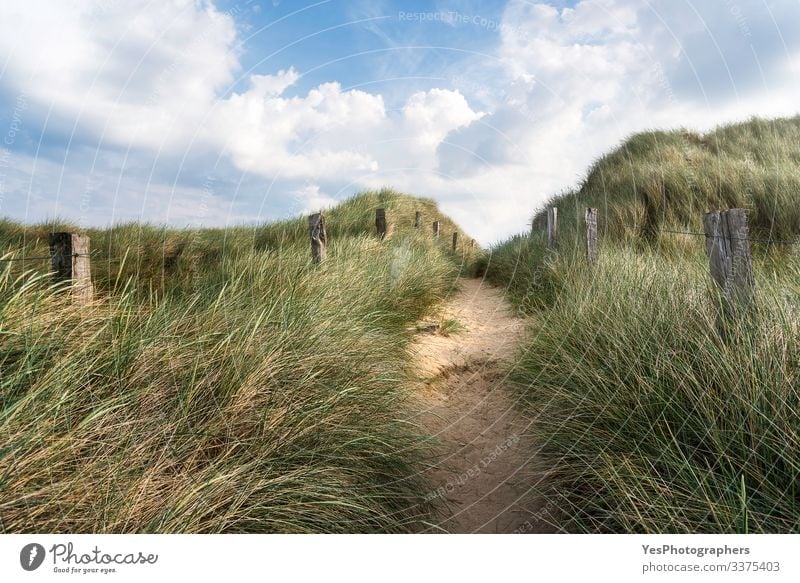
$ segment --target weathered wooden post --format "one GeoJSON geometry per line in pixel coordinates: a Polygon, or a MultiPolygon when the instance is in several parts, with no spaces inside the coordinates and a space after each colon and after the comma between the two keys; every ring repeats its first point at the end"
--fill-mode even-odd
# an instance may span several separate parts
{"type": "Polygon", "coordinates": [[[436,220],[437,221],[433,221],[433,232],[434,238],[439,238],[440,234],[440,221],[436,220]]]}
{"type": "Polygon", "coordinates": [[[453,232],[452,239],[452,251],[455,253],[457,249],[458,236],[458,232],[453,232]]]}
{"type": "Polygon", "coordinates": [[[748,226],[745,209],[737,208],[724,211],[712,211],[704,215],[704,229],[706,237],[706,249],[709,259],[711,276],[721,291],[728,311],[736,311],[736,308],[748,308],[754,300],[755,288],[749,243],[748,226]]]}
{"type": "Polygon", "coordinates": [[[317,264],[323,261],[326,256],[326,248],[327,240],[324,216],[320,213],[316,213],[309,216],[309,226],[311,245],[312,262],[317,264]]]}
{"type": "Polygon", "coordinates": [[[547,209],[547,240],[549,248],[553,248],[556,246],[557,226],[557,207],[551,207],[547,209]]]}
{"type": "Polygon", "coordinates": [[[414,228],[419,228],[421,224],[421,213],[420,211],[416,211],[415,213],[414,228]]]}
{"type": "Polygon", "coordinates": [[[586,231],[587,243],[587,259],[590,264],[596,264],[598,257],[597,222],[598,210],[595,208],[587,208],[585,212],[586,231]]]}
{"type": "Polygon", "coordinates": [[[386,235],[386,218],[385,209],[381,208],[376,209],[376,220],[375,220],[377,235],[379,239],[383,240],[386,235]]]}
{"type": "Polygon", "coordinates": [[[60,282],[64,281],[71,282],[71,292],[75,300],[80,303],[90,302],[93,298],[93,286],[91,278],[90,251],[90,238],[87,236],[64,232],[50,233],[49,244],[52,267],[54,274],[55,280],[60,282]]]}

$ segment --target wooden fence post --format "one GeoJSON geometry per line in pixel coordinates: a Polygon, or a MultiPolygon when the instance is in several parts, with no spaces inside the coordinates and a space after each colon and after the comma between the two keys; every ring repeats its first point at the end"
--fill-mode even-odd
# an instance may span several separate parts
{"type": "Polygon", "coordinates": [[[704,215],[704,229],[706,237],[706,250],[709,257],[710,273],[716,284],[722,292],[728,310],[735,310],[737,306],[747,308],[754,301],[755,289],[750,251],[747,218],[745,209],[736,208],[725,211],[712,211],[704,215]]]}
{"type": "Polygon", "coordinates": [[[312,262],[317,264],[324,260],[326,256],[326,248],[327,240],[324,216],[320,213],[316,213],[309,216],[309,226],[311,245],[312,262]]]}
{"type": "Polygon", "coordinates": [[[586,231],[587,243],[587,259],[590,264],[596,264],[598,257],[597,221],[598,211],[596,208],[587,208],[585,212],[586,231]]]}
{"type": "Polygon", "coordinates": [[[386,218],[385,209],[381,208],[376,209],[376,220],[375,220],[377,235],[379,239],[383,240],[386,235],[386,218]]]}
{"type": "Polygon", "coordinates": [[[455,253],[457,249],[458,236],[458,232],[453,232],[452,239],[452,251],[455,253]]]}
{"type": "Polygon", "coordinates": [[[416,211],[415,213],[414,228],[419,228],[421,224],[421,213],[420,211],[416,211]]]}
{"type": "Polygon", "coordinates": [[[56,282],[66,281],[71,282],[71,293],[78,303],[89,303],[93,298],[93,286],[91,278],[90,249],[90,238],[87,236],[64,232],[50,233],[49,244],[52,268],[56,282]]]}
{"type": "Polygon", "coordinates": [[[434,238],[439,238],[440,234],[440,221],[436,220],[437,221],[433,221],[433,232],[434,238]]]}
{"type": "Polygon", "coordinates": [[[553,248],[556,246],[557,226],[557,207],[551,207],[547,209],[547,240],[549,248],[553,248]]]}

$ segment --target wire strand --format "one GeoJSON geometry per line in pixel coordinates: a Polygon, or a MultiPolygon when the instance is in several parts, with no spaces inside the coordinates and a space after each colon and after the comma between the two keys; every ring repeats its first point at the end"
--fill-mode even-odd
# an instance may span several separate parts
{"type": "MultiPolygon", "coordinates": [[[[41,256],[13,258],[4,258],[0,259],[0,262],[29,261],[40,260],[48,260],[52,259],[52,255],[46,256],[41,256]]],[[[71,257],[91,257],[91,254],[72,254],[71,257]]]]}
{"type": "MultiPolygon", "coordinates": [[[[733,240],[746,240],[750,242],[754,242],[770,244],[787,245],[794,245],[798,243],[798,240],[792,241],[787,240],[767,239],[739,238],[729,238],[733,240]]],[[[24,257],[16,258],[0,258],[0,262],[10,262],[27,261],[46,260],[53,259],[51,255],[45,256],[24,257]]],[[[700,236],[706,238],[710,238],[706,233],[660,229],[660,233],[676,234],[692,236],[700,236]]],[[[80,257],[98,257],[91,253],[84,253],[80,254],[76,253],[71,256],[75,258],[80,257]]],[[[112,258],[108,257],[107,261],[120,260],[119,258],[112,258]]]]}
{"type": "MultiPolygon", "coordinates": [[[[747,240],[751,242],[759,242],[771,244],[778,244],[793,245],[799,243],[797,241],[770,239],[739,238],[731,237],[729,238],[733,240],[747,240]]],[[[678,234],[696,236],[701,236],[707,238],[710,236],[704,233],[684,231],[678,231],[662,229],[660,232],[665,233],[678,234]]]]}

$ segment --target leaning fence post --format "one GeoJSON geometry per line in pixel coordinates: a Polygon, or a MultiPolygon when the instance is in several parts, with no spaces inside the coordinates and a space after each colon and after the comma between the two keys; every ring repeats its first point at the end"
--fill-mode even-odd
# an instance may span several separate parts
{"type": "Polygon", "coordinates": [[[433,234],[434,238],[439,238],[440,234],[440,221],[436,220],[437,221],[433,221],[433,234]]]}
{"type": "Polygon", "coordinates": [[[458,236],[458,232],[453,232],[452,239],[452,251],[455,253],[457,249],[458,236]]]}
{"type": "Polygon", "coordinates": [[[74,298],[80,303],[86,303],[91,301],[93,297],[93,286],[91,278],[90,251],[90,240],[88,236],[64,232],[50,233],[49,244],[52,268],[55,280],[71,282],[71,291],[74,298]]]}
{"type": "Polygon", "coordinates": [[[386,235],[386,218],[385,209],[381,208],[376,209],[376,220],[375,220],[377,235],[379,239],[383,240],[386,235]]]}
{"type": "Polygon", "coordinates": [[[415,213],[414,228],[419,228],[421,223],[421,213],[420,211],[416,211],[415,213]]]}
{"type": "Polygon", "coordinates": [[[597,263],[598,253],[597,228],[597,222],[598,210],[595,208],[587,208],[585,212],[587,247],[587,259],[590,265],[597,263]]]}
{"type": "Polygon", "coordinates": [[[320,213],[316,213],[309,216],[309,226],[311,245],[312,262],[317,264],[324,260],[326,256],[326,248],[327,240],[324,216],[320,213]]]}
{"type": "Polygon", "coordinates": [[[547,237],[548,247],[554,248],[556,244],[557,228],[557,207],[551,207],[547,209],[547,237]]]}
{"type": "Polygon", "coordinates": [[[716,284],[722,292],[728,310],[733,309],[735,305],[747,308],[754,300],[755,288],[750,250],[746,209],[737,208],[724,211],[714,211],[704,214],[704,229],[706,237],[706,250],[709,257],[710,273],[716,284]]]}

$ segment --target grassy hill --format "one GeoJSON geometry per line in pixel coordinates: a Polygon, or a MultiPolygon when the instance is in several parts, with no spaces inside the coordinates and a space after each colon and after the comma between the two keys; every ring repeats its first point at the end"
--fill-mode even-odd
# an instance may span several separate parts
{"type": "MultiPolygon", "coordinates": [[[[0,529],[10,532],[404,532],[429,516],[420,469],[428,451],[427,437],[411,422],[406,363],[410,324],[435,307],[454,285],[461,263],[444,244],[432,240],[429,228],[413,230],[414,210],[421,210],[426,224],[439,216],[445,233],[457,227],[439,212],[434,203],[386,190],[361,194],[327,212],[329,247],[327,260],[317,267],[311,264],[306,218],[248,228],[186,231],[131,224],[109,230],[91,230],[97,301],[81,309],[52,288],[41,261],[0,263],[0,529]],[[382,243],[374,237],[374,208],[385,206],[393,235],[382,243]]],[[[0,224],[0,246],[6,258],[46,254],[46,233],[69,225],[24,226],[6,222],[0,224]]]]}
{"type": "MultiPolygon", "coordinates": [[[[185,291],[195,278],[202,278],[205,285],[218,268],[243,256],[262,251],[296,251],[302,255],[309,251],[307,216],[257,225],[223,228],[177,229],[143,223],[122,224],[109,229],[83,229],[62,220],[31,226],[0,219],[0,253],[9,253],[8,257],[14,258],[47,256],[48,233],[60,231],[85,233],[91,237],[93,279],[96,288],[107,293],[132,280],[139,292],[185,291]]],[[[440,220],[443,237],[460,228],[439,210],[435,201],[401,194],[389,189],[361,193],[325,211],[328,235],[333,252],[341,242],[375,233],[375,208],[385,208],[390,221],[400,235],[412,232],[415,211],[420,210],[423,218],[422,233],[430,233],[432,220],[440,220]]],[[[14,266],[12,273],[18,274],[27,269],[45,267],[46,263],[27,262],[14,266]]]]}
{"type": "MultiPolygon", "coordinates": [[[[647,132],[634,135],[613,151],[603,156],[592,166],[580,187],[554,196],[532,217],[532,232],[519,235],[493,249],[488,275],[494,282],[508,287],[512,295],[528,309],[535,309],[552,301],[559,289],[562,270],[554,270],[545,242],[546,207],[558,207],[560,257],[583,251],[583,216],[585,207],[599,208],[598,229],[604,248],[633,247],[659,252],[664,255],[695,254],[703,248],[695,236],[676,234],[670,231],[703,233],[702,215],[711,209],[747,208],[753,251],[765,269],[779,269],[794,249],[784,241],[794,241],[800,234],[800,147],[800,121],[799,117],[770,120],[757,119],[721,127],[704,135],[685,130],[647,132]]],[[[487,256],[476,266],[481,273],[487,270],[487,256]]]]}
{"type": "Polygon", "coordinates": [[[477,267],[489,280],[506,287],[522,311],[530,315],[533,338],[520,354],[513,374],[535,418],[545,464],[553,470],[545,494],[560,512],[566,530],[589,532],[800,532],[800,266],[794,244],[770,244],[768,240],[795,240],[800,233],[800,118],[737,123],[703,135],[682,131],[637,134],[594,164],[580,188],[555,197],[546,205],[559,208],[558,250],[545,247],[544,212],[533,217],[533,232],[520,235],[496,247],[479,260],[477,267]],[[719,334],[719,297],[710,281],[702,236],[672,234],[665,231],[702,232],[702,214],[710,209],[747,207],[753,241],[757,296],[756,317],[726,323],[727,335],[719,334]],[[597,266],[586,266],[582,217],[586,206],[599,207],[601,256],[597,266]]]}
{"type": "MultiPolygon", "coordinates": [[[[587,205],[600,209],[600,229],[606,238],[625,241],[645,240],[665,243],[663,229],[702,231],[702,214],[708,210],[734,208],[748,208],[751,231],[755,237],[781,239],[795,237],[800,233],[800,206],[797,198],[800,186],[800,116],[794,118],[771,120],[753,119],[748,122],[724,126],[703,135],[686,130],[646,132],[632,136],[619,147],[596,161],[579,189],[554,198],[549,206],[557,205],[564,219],[574,225],[574,219],[587,205]]],[[[545,218],[540,212],[534,220],[538,226],[545,218]]]]}

